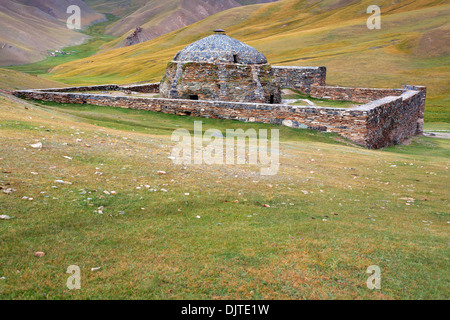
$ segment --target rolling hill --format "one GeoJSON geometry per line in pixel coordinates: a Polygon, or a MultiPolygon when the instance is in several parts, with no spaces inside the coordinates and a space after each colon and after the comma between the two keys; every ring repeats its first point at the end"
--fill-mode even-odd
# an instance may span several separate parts
{"type": "Polygon", "coordinates": [[[81,0],[70,1],[66,0],[34,0],[30,1],[26,0],[2,0],[0,3],[0,66],[17,65],[33,62],[41,60],[48,55],[48,50],[60,49],[69,45],[74,45],[83,43],[88,37],[80,33],[68,29],[66,25],[66,20],[70,15],[65,12],[70,4],[79,5],[82,11],[82,25],[85,27],[93,23],[104,19],[103,15],[97,13],[90,8],[81,0]]]}
{"type": "Polygon", "coordinates": [[[31,75],[17,71],[0,68],[0,89],[12,90],[27,89],[34,89],[51,88],[64,87],[65,85],[59,82],[54,81],[40,77],[35,75],[31,75]]]}
{"type": "MultiPolygon", "coordinates": [[[[85,0],[83,1],[98,12],[113,14],[117,16],[126,16],[138,10],[151,1],[145,0],[116,0],[112,1],[108,0],[85,0]]],[[[241,5],[247,5],[259,3],[265,3],[279,1],[277,0],[237,0],[235,1],[241,5]]],[[[216,2],[225,2],[228,0],[213,0],[216,2]]],[[[209,0],[210,5],[213,1],[209,0]]],[[[162,0],[158,2],[163,2],[162,0]]]]}
{"type": "Polygon", "coordinates": [[[98,10],[107,13],[111,13],[124,16],[106,29],[107,34],[120,38],[104,48],[122,47],[141,43],[158,37],[194,23],[222,11],[248,4],[273,2],[277,0],[249,0],[245,1],[227,0],[173,0],[161,1],[157,0],[143,1],[138,0],[130,1],[117,1],[113,3],[95,0],[89,0],[86,2],[98,10]]]}

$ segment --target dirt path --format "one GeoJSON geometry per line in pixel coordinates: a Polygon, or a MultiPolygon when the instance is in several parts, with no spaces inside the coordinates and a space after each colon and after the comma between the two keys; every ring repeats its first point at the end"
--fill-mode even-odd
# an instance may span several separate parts
{"type": "Polygon", "coordinates": [[[450,139],[450,133],[444,132],[424,132],[424,136],[429,137],[435,138],[450,139]]]}

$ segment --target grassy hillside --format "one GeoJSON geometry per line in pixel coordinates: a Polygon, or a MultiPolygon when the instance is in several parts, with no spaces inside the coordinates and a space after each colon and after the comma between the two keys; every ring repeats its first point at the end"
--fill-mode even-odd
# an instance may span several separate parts
{"type": "Polygon", "coordinates": [[[236,8],[215,15],[193,25],[145,43],[131,47],[112,50],[82,60],[59,66],[53,70],[50,78],[57,80],[64,79],[74,84],[87,83],[159,81],[164,73],[167,62],[184,46],[209,34],[215,27],[227,28],[228,34],[253,46],[267,55],[270,62],[276,65],[327,66],[329,71],[329,84],[349,86],[384,87],[400,87],[403,83],[426,85],[429,89],[427,121],[450,121],[448,92],[450,67],[448,39],[450,5],[444,5],[445,1],[399,1],[394,4],[389,1],[346,1],[337,3],[333,1],[316,2],[297,0],[286,0],[276,3],[236,8]],[[382,7],[382,30],[368,30],[366,26],[366,8],[375,2],[382,7]]]}
{"type": "Polygon", "coordinates": [[[22,105],[0,96],[0,213],[9,215],[12,220],[0,220],[0,299],[449,299],[448,202],[447,176],[450,141],[418,137],[408,146],[399,146],[377,151],[365,150],[331,134],[266,125],[203,118],[204,128],[280,129],[280,170],[277,176],[260,176],[258,167],[243,165],[206,165],[176,166],[168,158],[174,144],[171,140],[173,130],[183,128],[192,130],[195,118],[133,110],[83,105],[35,104],[22,105]],[[71,265],[79,265],[82,273],[82,289],[70,291],[66,289],[67,269],[71,265]],[[382,269],[382,290],[368,290],[366,268],[376,264],[382,269]],[[37,150],[29,146],[41,140],[44,148],[37,150]],[[38,251],[46,252],[40,260],[33,255],[38,251]],[[167,175],[158,175],[159,170],[167,171],[167,175]],[[58,184],[58,179],[72,184],[58,184]]]}
{"type": "Polygon", "coordinates": [[[12,90],[23,89],[31,89],[52,88],[68,86],[58,82],[54,81],[33,75],[27,74],[12,70],[4,69],[0,68],[0,89],[12,90]]]}

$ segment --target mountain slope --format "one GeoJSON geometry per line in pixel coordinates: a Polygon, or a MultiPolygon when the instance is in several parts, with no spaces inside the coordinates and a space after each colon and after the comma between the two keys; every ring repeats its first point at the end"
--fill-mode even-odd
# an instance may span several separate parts
{"type": "Polygon", "coordinates": [[[21,0],[2,0],[0,3],[0,66],[15,65],[29,63],[43,59],[48,53],[47,51],[51,49],[59,49],[65,46],[79,44],[85,41],[88,37],[82,34],[68,29],[66,25],[66,20],[70,15],[66,13],[67,7],[71,4],[79,5],[82,10],[82,25],[86,26],[96,21],[104,19],[104,16],[95,12],[84,4],[81,0],[70,1],[66,0],[61,1],[51,0],[35,0],[31,1],[21,0]]]}
{"type": "Polygon", "coordinates": [[[81,13],[81,23],[83,28],[88,26],[95,22],[102,21],[106,20],[103,14],[98,13],[91,8],[82,0],[14,0],[14,2],[33,7],[65,23],[69,16],[71,15],[67,13],[67,8],[72,5],[76,5],[80,7],[81,13]]]}
{"type": "Polygon", "coordinates": [[[119,14],[122,12],[128,12],[132,9],[132,13],[125,16],[107,29],[107,33],[120,38],[109,45],[107,48],[127,46],[147,41],[179,29],[206,18],[217,13],[228,9],[259,2],[272,2],[276,0],[250,0],[246,1],[226,0],[170,0],[162,1],[158,0],[142,1],[137,0],[125,2],[126,1],[117,1],[107,7],[102,5],[102,1],[93,0],[87,2],[99,10],[105,10],[119,14]],[[130,8],[125,8],[128,2],[130,8]]]}
{"type": "MultiPolygon", "coordinates": [[[[116,0],[112,1],[108,0],[84,0],[89,6],[98,12],[107,13],[113,14],[117,16],[125,16],[130,14],[138,10],[144,6],[150,1],[146,0],[116,0]]],[[[260,3],[265,3],[279,1],[277,0],[237,0],[235,1],[241,5],[248,5],[260,3]]],[[[214,0],[218,3],[224,0],[214,0]]],[[[162,3],[166,1],[158,1],[162,3]]]]}

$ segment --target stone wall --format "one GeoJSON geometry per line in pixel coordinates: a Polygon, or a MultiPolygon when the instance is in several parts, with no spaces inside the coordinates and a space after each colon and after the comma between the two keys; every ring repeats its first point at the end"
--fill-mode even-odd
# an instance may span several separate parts
{"type": "Polygon", "coordinates": [[[367,133],[366,144],[376,149],[391,145],[400,144],[407,138],[423,133],[423,118],[420,117],[424,110],[425,105],[420,91],[405,91],[400,97],[391,96],[380,99],[354,109],[357,111],[368,111],[367,126],[367,133]]]}
{"type": "Polygon", "coordinates": [[[110,84],[106,85],[100,85],[88,86],[70,87],[60,88],[40,89],[36,89],[33,91],[37,91],[46,92],[44,91],[53,92],[77,92],[98,91],[119,91],[120,89],[121,88],[117,85],[113,84],[110,84]]]}
{"type": "Polygon", "coordinates": [[[146,93],[159,93],[160,83],[145,83],[147,84],[131,85],[117,85],[113,84],[103,85],[83,86],[77,87],[55,88],[47,89],[37,89],[34,91],[39,91],[62,92],[76,92],[99,91],[128,91],[146,93]]]}
{"type": "Polygon", "coordinates": [[[233,63],[225,64],[215,64],[203,62],[169,62],[164,78],[161,80],[160,93],[161,97],[175,99],[209,100],[220,101],[231,101],[265,103],[281,103],[281,92],[280,88],[276,82],[270,64],[264,64],[246,65],[233,63]]]}
{"type": "Polygon", "coordinates": [[[309,90],[309,95],[314,98],[334,100],[347,101],[351,101],[361,103],[367,103],[376,100],[381,99],[387,96],[399,96],[403,94],[404,90],[402,89],[384,89],[362,88],[341,87],[321,86],[312,86],[309,90]]]}
{"type": "Polygon", "coordinates": [[[144,93],[159,93],[160,87],[160,83],[146,83],[148,84],[132,85],[122,85],[120,86],[120,90],[124,91],[128,91],[144,93]]]}
{"type": "Polygon", "coordinates": [[[326,86],[326,79],[327,71],[326,67],[293,67],[273,66],[272,68],[277,81],[282,88],[289,88],[293,89],[298,90],[305,93],[309,93],[311,86],[326,86]]]}
{"type": "Polygon", "coordinates": [[[15,91],[15,95],[23,98],[57,102],[62,103],[78,103],[146,110],[188,116],[239,120],[247,122],[255,122],[277,124],[297,128],[306,128],[336,133],[368,148],[379,148],[403,142],[405,138],[421,133],[420,124],[423,119],[426,89],[422,87],[405,86],[404,88],[392,91],[401,95],[383,97],[383,98],[355,108],[350,109],[272,104],[232,102],[228,101],[201,101],[177,99],[125,97],[117,97],[106,95],[79,93],[47,92],[36,90],[15,91]]]}

